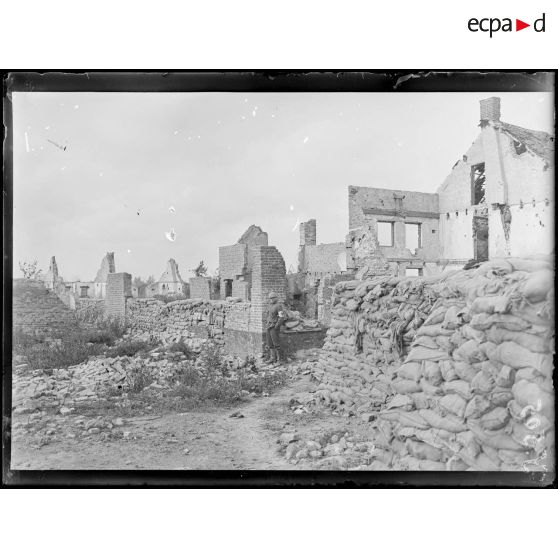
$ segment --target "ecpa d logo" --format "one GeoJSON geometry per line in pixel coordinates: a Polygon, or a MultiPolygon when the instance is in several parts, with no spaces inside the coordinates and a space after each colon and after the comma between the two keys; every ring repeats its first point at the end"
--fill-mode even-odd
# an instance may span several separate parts
{"type": "MultiPolygon", "coordinates": [[[[495,32],[507,32],[520,31],[529,27],[532,25],[516,18],[515,21],[515,30],[513,26],[512,18],[480,18],[482,19],[472,18],[468,20],[468,29],[472,32],[488,32],[491,39],[495,32]]],[[[534,21],[532,27],[535,32],[545,32],[545,12],[542,16],[534,21]]]]}

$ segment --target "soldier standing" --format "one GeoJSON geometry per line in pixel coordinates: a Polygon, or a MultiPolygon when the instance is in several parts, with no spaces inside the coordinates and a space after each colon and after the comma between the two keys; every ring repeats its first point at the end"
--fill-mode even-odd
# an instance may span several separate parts
{"type": "Polygon", "coordinates": [[[269,302],[266,319],[266,341],[269,351],[269,356],[264,362],[267,364],[284,361],[284,356],[281,349],[280,342],[280,329],[285,317],[285,312],[282,305],[278,301],[277,293],[271,292],[268,295],[269,302]]]}

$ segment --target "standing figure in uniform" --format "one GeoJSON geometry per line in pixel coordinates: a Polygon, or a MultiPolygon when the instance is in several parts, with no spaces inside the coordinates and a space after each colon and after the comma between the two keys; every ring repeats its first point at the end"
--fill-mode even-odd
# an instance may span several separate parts
{"type": "Polygon", "coordinates": [[[269,351],[269,356],[264,362],[268,364],[276,362],[282,362],[284,359],[280,344],[280,328],[285,318],[285,312],[282,305],[278,301],[277,293],[271,292],[268,295],[269,302],[266,319],[266,341],[269,351]]]}

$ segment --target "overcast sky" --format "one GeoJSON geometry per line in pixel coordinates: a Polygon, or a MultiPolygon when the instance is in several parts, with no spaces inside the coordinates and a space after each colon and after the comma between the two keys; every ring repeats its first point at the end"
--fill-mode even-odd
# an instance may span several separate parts
{"type": "MultiPolygon", "coordinates": [[[[159,278],[171,256],[177,261],[184,280],[202,258],[212,271],[218,267],[218,246],[234,244],[250,224],[259,224],[269,235],[269,242],[281,251],[288,266],[297,267],[298,223],[313,218],[317,219],[318,244],[343,241],[348,229],[347,186],[353,185],[434,192],[478,134],[479,100],[491,93],[148,93],[14,93],[14,276],[19,276],[18,260],[37,259],[41,268],[47,270],[50,256],[55,255],[61,275],[67,280],[93,280],[104,253],[114,250],[117,271],[159,278]],[[174,242],[166,237],[171,228],[175,233],[174,242]]],[[[502,99],[502,121],[554,134],[552,95],[541,93],[497,93],[502,99]]]]}

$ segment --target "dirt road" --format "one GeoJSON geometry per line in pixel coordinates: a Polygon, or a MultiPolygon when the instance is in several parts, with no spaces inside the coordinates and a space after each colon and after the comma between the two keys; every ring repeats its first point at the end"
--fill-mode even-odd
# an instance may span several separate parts
{"type": "Polygon", "coordinates": [[[293,383],[268,397],[261,397],[233,409],[150,415],[127,418],[122,428],[125,438],[117,440],[112,439],[104,441],[98,438],[60,438],[40,447],[26,436],[19,436],[12,444],[12,469],[19,470],[69,469],[74,470],[101,469],[132,469],[177,470],[201,469],[220,470],[243,469],[266,469],[285,470],[313,468],[307,463],[294,465],[282,455],[277,439],[283,428],[296,428],[297,432],[308,433],[347,428],[347,420],[340,417],[315,415],[294,416],[289,408],[289,401],[293,394],[308,387],[308,377],[298,378],[293,383]],[[237,412],[241,417],[230,417],[237,412]]]}

